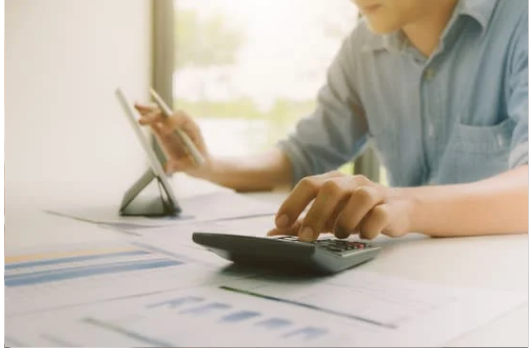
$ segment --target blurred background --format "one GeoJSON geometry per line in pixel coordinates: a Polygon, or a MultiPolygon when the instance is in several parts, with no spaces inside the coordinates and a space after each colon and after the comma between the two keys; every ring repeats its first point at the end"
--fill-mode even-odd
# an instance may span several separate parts
{"type": "MultiPolygon", "coordinates": [[[[5,5],[5,182],[6,196],[38,195],[42,186],[54,187],[54,196],[73,197],[108,188],[123,192],[146,168],[146,160],[114,96],[115,87],[122,86],[131,99],[146,100],[152,79],[153,62],[152,55],[153,33],[152,2],[145,0],[6,0],[5,5]]],[[[122,196],[118,193],[114,198],[122,196]]]]}
{"type": "MultiPolygon", "coordinates": [[[[5,0],[5,188],[17,195],[17,187],[53,183],[66,193],[94,190],[110,182],[119,196],[147,167],[144,155],[114,96],[115,87],[120,86],[133,101],[149,102],[148,88],[153,85],[176,108],[184,109],[198,121],[212,153],[226,155],[249,154],[268,148],[290,132],[298,119],[312,113],[318,89],[324,84],[327,68],[345,38],[356,24],[358,16],[355,6],[348,0],[68,0],[5,0]]],[[[341,169],[352,173],[352,163],[341,169]]]]}
{"type": "Polygon", "coordinates": [[[188,111],[198,119],[213,152],[220,154],[246,154],[268,148],[289,132],[299,118],[308,115],[314,109],[316,92],[324,83],[327,68],[339,48],[342,41],[354,27],[357,19],[357,9],[347,0],[255,0],[251,1],[231,0],[174,0],[175,22],[175,69],[173,75],[173,95],[176,106],[188,111]]]}

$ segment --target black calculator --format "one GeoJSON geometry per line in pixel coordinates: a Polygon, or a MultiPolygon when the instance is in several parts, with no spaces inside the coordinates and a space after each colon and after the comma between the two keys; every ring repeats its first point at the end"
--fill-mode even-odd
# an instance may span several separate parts
{"type": "Polygon", "coordinates": [[[371,260],[378,254],[380,247],[375,246],[370,243],[359,241],[344,240],[333,238],[325,238],[312,242],[300,242],[297,237],[291,236],[261,237],[242,235],[201,232],[194,232],[192,237],[194,242],[204,247],[220,256],[237,264],[264,267],[280,270],[293,271],[307,273],[336,273],[350,268],[371,260]]]}

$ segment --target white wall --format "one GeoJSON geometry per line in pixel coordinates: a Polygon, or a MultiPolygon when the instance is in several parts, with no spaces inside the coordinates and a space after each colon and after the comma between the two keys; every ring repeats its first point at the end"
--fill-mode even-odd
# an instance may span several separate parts
{"type": "Polygon", "coordinates": [[[27,185],[63,183],[65,188],[78,188],[82,190],[96,190],[103,183],[112,183],[115,188],[127,187],[146,168],[145,159],[114,97],[114,89],[119,85],[135,100],[147,100],[151,76],[151,4],[149,0],[5,0],[5,167],[6,195],[10,185],[20,187],[20,181],[27,185]]]}

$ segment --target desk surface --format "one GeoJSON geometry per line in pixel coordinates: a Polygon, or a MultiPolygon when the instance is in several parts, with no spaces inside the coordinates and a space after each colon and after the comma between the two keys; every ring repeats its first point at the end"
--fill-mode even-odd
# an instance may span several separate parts
{"type": "MultiPolygon", "coordinates": [[[[378,258],[364,266],[364,270],[443,285],[462,287],[478,287],[502,290],[515,290],[528,292],[528,235],[497,236],[485,237],[435,239],[416,234],[398,239],[391,239],[381,236],[378,242],[385,245],[378,258]]],[[[90,200],[97,202],[103,199],[101,191],[97,192],[87,187],[81,189],[73,183],[47,184],[6,182],[5,187],[5,250],[9,251],[23,247],[29,247],[58,244],[108,240],[121,238],[121,234],[108,230],[99,229],[92,225],[50,215],[41,211],[53,204],[73,204],[90,200]]],[[[450,346],[528,346],[528,303],[521,307],[485,326],[465,335],[450,343],[450,346]]],[[[286,193],[256,193],[248,194],[254,198],[280,203],[286,193]]],[[[255,227],[266,229],[271,225],[271,218],[255,218],[255,227]]],[[[121,199],[121,193],[106,190],[107,199],[121,199]]]]}

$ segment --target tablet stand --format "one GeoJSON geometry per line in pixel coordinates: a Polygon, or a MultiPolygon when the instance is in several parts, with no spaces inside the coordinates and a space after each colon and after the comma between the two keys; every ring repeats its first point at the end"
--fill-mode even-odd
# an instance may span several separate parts
{"type": "Polygon", "coordinates": [[[172,201],[160,179],[151,169],[148,169],[124,194],[120,208],[120,216],[145,216],[150,217],[177,216],[181,211],[177,203],[172,201]]]}

